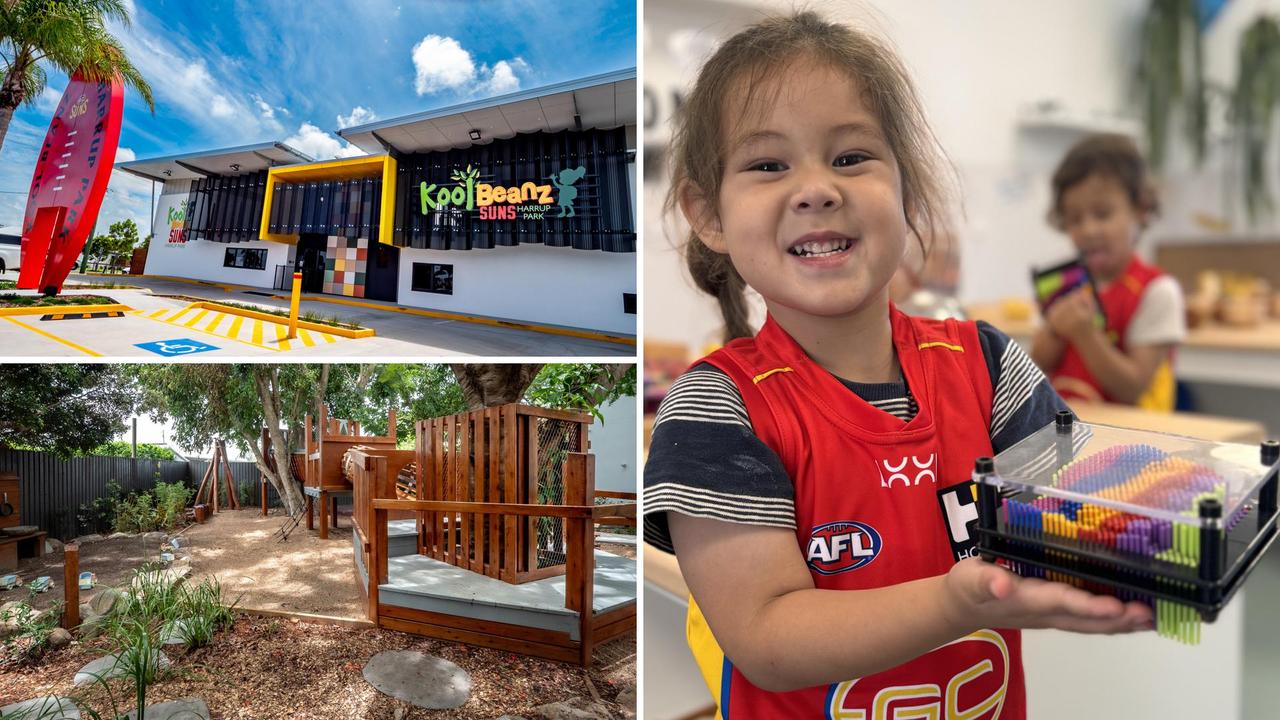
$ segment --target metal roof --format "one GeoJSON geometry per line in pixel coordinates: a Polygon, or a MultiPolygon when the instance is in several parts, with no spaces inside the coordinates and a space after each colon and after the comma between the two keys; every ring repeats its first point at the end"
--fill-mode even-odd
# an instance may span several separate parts
{"type": "Polygon", "coordinates": [[[458,149],[512,137],[520,133],[553,132],[573,128],[611,128],[637,124],[637,86],[636,69],[632,67],[616,71],[386,120],[382,120],[337,130],[338,135],[368,153],[386,152],[390,148],[407,153],[458,149]],[[480,140],[472,140],[472,130],[480,131],[480,140]]]}
{"type": "Polygon", "coordinates": [[[312,158],[281,142],[269,142],[258,144],[194,152],[169,156],[116,163],[114,168],[143,178],[160,182],[183,179],[197,179],[211,175],[227,175],[264,170],[274,166],[295,164],[301,162],[311,162],[312,158]]]}

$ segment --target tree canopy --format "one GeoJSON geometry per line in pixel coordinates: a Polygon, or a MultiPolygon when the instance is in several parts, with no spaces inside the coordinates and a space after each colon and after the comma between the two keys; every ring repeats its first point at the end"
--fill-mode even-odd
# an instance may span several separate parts
{"type": "Polygon", "coordinates": [[[125,365],[33,364],[0,365],[0,406],[4,411],[0,418],[0,447],[22,446],[67,455],[84,453],[111,440],[126,429],[126,422],[137,410],[141,393],[132,371],[125,365]]]}

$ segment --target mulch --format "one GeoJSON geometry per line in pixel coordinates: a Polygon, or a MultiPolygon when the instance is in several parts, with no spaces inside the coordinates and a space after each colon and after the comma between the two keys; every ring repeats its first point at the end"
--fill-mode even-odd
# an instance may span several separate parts
{"type": "MultiPolygon", "coordinates": [[[[184,655],[181,648],[165,650],[175,666],[148,690],[147,704],[191,696],[206,700],[215,719],[264,719],[291,718],[299,720],[423,718],[493,719],[505,714],[530,716],[536,706],[577,697],[591,699],[595,694],[622,718],[625,709],[615,702],[620,692],[635,687],[635,633],[625,636],[598,649],[591,669],[488,649],[429,639],[383,629],[357,629],[280,619],[240,617],[233,628],[221,632],[209,646],[184,655]],[[367,659],[384,650],[415,650],[451,660],[472,674],[472,696],[459,709],[426,711],[380,693],[363,679],[362,670],[367,659]]],[[[0,668],[0,706],[50,693],[71,694],[71,678],[82,665],[108,652],[101,641],[91,641],[48,653],[34,666],[0,668]]],[[[104,690],[96,688],[80,693],[100,712],[111,709],[104,690]]],[[[117,700],[127,710],[132,688],[121,680],[110,683],[117,700]]]]}

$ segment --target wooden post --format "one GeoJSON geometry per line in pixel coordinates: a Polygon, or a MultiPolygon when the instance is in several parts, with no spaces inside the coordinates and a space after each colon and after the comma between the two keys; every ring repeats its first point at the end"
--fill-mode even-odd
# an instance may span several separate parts
{"type": "Polygon", "coordinates": [[[64,602],[63,627],[69,631],[80,625],[79,610],[79,575],[78,544],[73,542],[64,545],[64,602]]]}
{"type": "Polygon", "coordinates": [[[380,568],[385,562],[385,558],[388,551],[386,543],[386,533],[387,511],[375,508],[373,515],[373,521],[374,529],[370,544],[369,564],[366,568],[368,579],[367,595],[369,604],[368,611],[368,618],[377,626],[379,622],[379,586],[380,568]],[[383,529],[381,535],[376,531],[379,526],[383,529]]]}
{"type": "Polygon", "coordinates": [[[334,529],[338,529],[338,495],[330,496],[331,514],[330,526],[334,529]]]}
{"type": "Polygon", "coordinates": [[[261,503],[261,515],[265,518],[268,514],[268,481],[264,475],[261,479],[260,497],[261,503]]]}
{"type": "Polygon", "coordinates": [[[306,526],[309,531],[314,529],[313,511],[314,499],[310,493],[305,495],[306,526]]]}
{"type": "Polygon", "coordinates": [[[318,511],[319,519],[319,537],[323,540],[328,538],[329,522],[329,503],[330,497],[327,491],[321,489],[319,493],[318,511]]]}
{"type": "Polygon", "coordinates": [[[229,505],[232,509],[239,510],[241,509],[239,498],[239,489],[234,477],[229,461],[228,455],[225,449],[225,442],[219,441],[223,465],[226,471],[227,483],[227,489],[230,500],[229,505]]]}

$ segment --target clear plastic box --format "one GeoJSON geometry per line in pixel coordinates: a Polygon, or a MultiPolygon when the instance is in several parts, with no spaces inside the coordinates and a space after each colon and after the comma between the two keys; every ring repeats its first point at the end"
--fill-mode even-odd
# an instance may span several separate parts
{"type": "MultiPolygon", "coordinates": [[[[1052,423],[993,458],[978,458],[974,473],[979,505],[978,548],[983,558],[1000,561],[1018,574],[1071,582],[1085,588],[1151,604],[1161,618],[1184,617],[1186,609],[1211,622],[1242,583],[1276,536],[1277,485],[1280,480],[1280,443],[1271,440],[1258,445],[1209,442],[1180,436],[1083,423],[1064,412],[1052,423]]],[[[1189,634],[1174,631],[1186,641],[1189,634]]]]}

